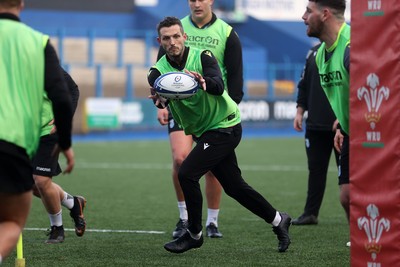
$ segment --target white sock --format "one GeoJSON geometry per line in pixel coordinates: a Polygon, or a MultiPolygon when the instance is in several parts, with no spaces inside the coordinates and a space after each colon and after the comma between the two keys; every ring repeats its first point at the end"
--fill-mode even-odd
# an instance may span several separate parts
{"type": "Polygon", "coordinates": [[[274,219],[271,224],[276,227],[277,226],[278,226],[281,221],[281,219],[282,219],[280,214],[277,210],[276,212],[276,215],[274,219]]]}
{"type": "Polygon", "coordinates": [[[69,209],[72,209],[74,205],[74,197],[66,192],[64,190],[64,197],[62,201],[61,200],[61,205],[69,209]]]}
{"type": "Polygon", "coordinates": [[[178,206],[180,217],[180,219],[184,220],[188,220],[188,215],[185,201],[178,201],[178,206]]]}
{"type": "Polygon", "coordinates": [[[0,266],[2,262],[2,257],[0,253],[0,266]]]}
{"type": "Polygon", "coordinates": [[[206,224],[206,226],[210,225],[210,223],[213,223],[217,228],[218,226],[218,221],[219,209],[208,209],[208,214],[206,224]]]}
{"type": "Polygon", "coordinates": [[[202,231],[201,231],[197,234],[195,234],[191,233],[188,229],[188,231],[190,235],[193,239],[198,240],[200,239],[202,235],[202,231]]]}
{"type": "Polygon", "coordinates": [[[49,214],[50,221],[50,225],[53,226],[62,226],[62,210],[61,210],[56,214],[49,214]]]}

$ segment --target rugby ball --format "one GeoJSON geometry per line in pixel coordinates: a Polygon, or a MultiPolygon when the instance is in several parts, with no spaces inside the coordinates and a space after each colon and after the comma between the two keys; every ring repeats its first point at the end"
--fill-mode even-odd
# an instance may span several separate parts
{"type": "Polygon", "coordinates": [[[185,99],[190,97],[196,93],[199,87],[198,82],[190,75],[183,72],[169,72],[158,77],[154,83],[154,86],[153,86],[157,93],[159,95],[170,100],[174,100],[185,99]]]}

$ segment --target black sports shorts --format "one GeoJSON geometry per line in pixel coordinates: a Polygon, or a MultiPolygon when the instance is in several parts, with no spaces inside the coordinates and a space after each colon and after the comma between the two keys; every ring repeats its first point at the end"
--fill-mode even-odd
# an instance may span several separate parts
{"type": "Polygon", "coordinates": [[[57,152],[54,156],[53,153],[54,149],[57,143],[57,134],[46,135],[41,137],[38,149],[35,155],[32,160],[33,174],[38,175],[49,177],[56,176],[61,173],[61,169],[59,163],[58,164],[59,155],[57,152]]]}
{"type": "Polygon", "coordinates": [[[183,131],[183,129],[178,123],[177,124],[173,118],[169,119],[168,120],[168,134],[169,134],[176,131],[183,131]]]}
{"type": "Polygon", "coordinates": [[[5,193],[22,193],[31,190],[33,186],[34,182],[32,175],[32,171],[31,162],[25,150],[22,148],[8,142],[0,141],[0,192],[5,193]]]}

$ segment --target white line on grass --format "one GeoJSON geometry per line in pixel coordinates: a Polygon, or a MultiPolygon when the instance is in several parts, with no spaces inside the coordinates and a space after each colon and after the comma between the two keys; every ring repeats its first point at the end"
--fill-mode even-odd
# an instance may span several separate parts
{"type": "MultiPolygon", "coordinates": [[[[89,169],[140,169],[149,170],[147,169],[170,170],[171,168],[171,164],[158,164],[150,163],[152,164],[144,163],[109,163],[105,162],[101,163],[77,162],[76,165],[78,168],[89,169]]],[[[307,171],[306,166],[282,165],[241,165],[240,168],[247,171],[307,171]]]]}
{"type": "MultiPolygon", "coordinates": [[[[78,168],[87,169],[127,169],[156,170],[154,169],[161,170],[171,170],[171,164],[141,163],[112,163],[102,162],[104,163],[99,162],[95,163],[83,162],[77,162],[76,165],[78,168]]],[[[244,171],[255,171],[259,172],[272,171],[282,172],[303,171],[307,171],[307,166],[291,165],[241,165],[240,168],[244,171]]],[[[329,172],[337,172],[337,168],[329,168],[329,172]]]]}
{"type": "MultiPolygon", "coordinates": [[[[160,231],[153,231],[135,230],[120,230],[102,229],[86,229],[86,232],[108,233],[129,233],[148,234],[163,234],[166,232],[160,231]]],[[[24,228],[24,230],[31,231],[46,231],[49,229],[43,228],[24,228]]],[[[75,231],[75,229],[68,228],[64,228],[64,231],[75,231]]]]}

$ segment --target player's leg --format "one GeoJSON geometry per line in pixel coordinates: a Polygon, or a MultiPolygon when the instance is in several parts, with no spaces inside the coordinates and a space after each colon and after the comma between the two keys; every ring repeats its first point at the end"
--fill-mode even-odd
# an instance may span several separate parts
{"type": "Polygon", "coordinates": [[[181,253],[190,249],[199,247],[203,244],[202,233],[202,195],[199,180],[208,170],[212,170],[222,185],[226,193],[252,212],[273,225],[274,231],[278,238],[279,242],[278,248],[280,252],[285,252],[291,242],[288,233],[288,229],[290,225],[291,219],[287,214],[278,212],[257,192],[246,183],[241,176],[241,172],[238,166],[234,150],[240,141],[242,129],[240,124],[232,128],[232,133],[213,131],[205,132],[199,140],[184,162],[179,171],[179,180],[183,190],[188,208],[189,222],[188,232],[178,239],[165,244],[164,248],[175,253],[181,253]]]}
{"type": "Polygon", "coordinates": [[[61,204],[60,202],[59,193],[56,187],[54,187],[51,177],[44,176],[40,175],[34,175],[35,185],[39,193],[43,204],[48,214],[50,222],[50,228],[49,237],[45,242],[51,244],[62,243],[64,240],[64,230],[63,225],[61,204]]]}
{"type": "MultiPolygon", "coordinates": [[[[349,175],[349,137],[348,135],[344,135],[344,137],[340,155],[339,160],[339,178],[340,198],[340,202],[345,212],[346,218],[349,224],[350,220],[350,198],[349,175]]],[[[347,242],[346,246],[350,247],[351,245],[350,241],[348,242],[347,242]]]]}
{"type": "Polygon", "coordinates": [[[170,119],[168,127],[172,158],[173,163],[172,168],[172,178],[175,191],[178,203],[179,215],[179,219],[175,229],[173,232],[173,239],[177,238],[183,235],[186,231],[188,224],[188,217],[185,200],[179,181],[178,176],[179,169],[185,159],[190,152],[192,148],[193,142],[192,136],[185,135],[183,131],[179,126],[175,124],[173,119],[170,119]]]}
{"type": "Polygon", "coordinates": [[[330,159],[332,151],[334,136],[334,132],[330,131],[316,131],[307,129],[305,135],[305,143],[308,167],[309,172],[308,181],[307,196],[303,214],[292,222],[293,225],[304,225],[317,224],[319,212],[323,199],[326,186],[327,174],[330,159]]]}
{"type": "Polygon", "coordinates": [[[0,210],[0,256],[4,259],[14,250],[17,243],[20,235],[25,225],[29,212],[31,206],[32,194],[31,190],[26,192],[15,194],[4,193],[0,193],[0,203],[1,201],[0,210]]]}
{"type": "MultiPolygon", "coordinates": [[[[268,223],[272,225],[273,232],[276,234],[278,241],[278,252],[285,252],[288,248],[291,242],[289,234],[289,228],[291,224],[291,218],[288,214],[277,210],[258,192],[249,185],[242,177],[241,171],[238,165],[235,149],[240,142],[242,129],[240,124],[232,128],[234,132],[225,138],[228,140],[218,143],[217,149],[215,149],[209,157],[216,157],[218,163],[211,170],[219,180],[227,195],[228,195],[237,201],[243,206],[256,215],[263,219],[268,223]]],[[[219,138],[219,140],[223,140],[223,138],[219,138]]]]}
{"type": "Polygon", "coordinates": [[[15,247],[25,224],[30,210],[32,198],[32,188],[33,184],[31,162],[25,150],[10,143],[6,142],[0,140],[0,255],[3,259],[6,258],[15,247]]]}
{"type": "Polygon", "coordinates": [[[206,227],[207,236],[213,238],[222,238],[222,233],[219,232],[218,227],[218,221],[219,209],[221,198],[222,192],[222,188],[219,182],[215,177],[212,172],[207,172],[205,176],[205,186],[206,196],[208,208],[207,216],[206,227]]]}
{"type": "Polygon", "coordinates": [[[63,190],[63,188],[57,184],[53,182],[53,185],[57,190],[59,194],[60,202],[62,206],[68,208],[70,211],[70,215],[74,222],[75,230],[76,235],[80,237],[84,235],[86,227],[86,222],[83,211],[86,206],[86,199],[82,196],[74,196],[70,194],[63,190]]]}
{"type": "Polygon", "coordinates": [[[340,198],[340,202],[342,206],[345,211],[347,220],[349,223],[350,217],[350,204],[349,181],[349,136],[345,135],[344,138],[341,152],[340,157],[340,169],[339,176],[340,198]]]}
{"type": "Polygon", "coordinates": [[[49,216],[51,229],[50,228],[49,237],[46,241],[46,243],[60,243],[64,241],[64,231],[62,217],[62,212],[60,200],[60,195],[58,189],[53,185],[52,177],[61,173],[61,169],[58,163],[58,154],[53,153],[57,140],[57,136],[53,134],[42,136],[40,140],[38,149],[32,160],[33,172],[33,176],[35,183],[35,195],[39,194],[43,204],[49,216]]]}
{"type": "MultiPolygon", "coordinates": [[[[86,206],[86,199],[81,196],[74,196],[70,194],[65,191],[56,183],[52,182],[53,187],[58,193],[61,206],[68,208],[70,211],[70,215],[74,222],[75,226],[75,232],[77,236],[83,236],[86,228],[86,222],[83,211],[86,206]]],[[[35,184],[32,192],[36,197],[41,198],[41,195],[35,184]]]]}

